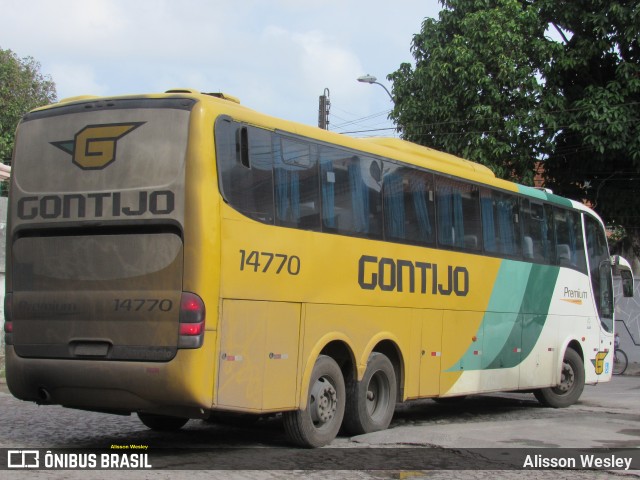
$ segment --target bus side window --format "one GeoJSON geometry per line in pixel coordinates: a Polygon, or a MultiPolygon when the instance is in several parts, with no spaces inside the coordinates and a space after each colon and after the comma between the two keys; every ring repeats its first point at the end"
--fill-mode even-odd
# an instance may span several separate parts
{"type": "Polygon", "coordinates": [[[216,120],[215,133],[217,160],[221,189],[224,198],[232,207],[249,217],[264,223],[273,224],[274,220],[274,208],[272,170],[273,158],[273,151],[271,143],[271,134],[267,131],[242,125],[224,118],[216,120]]]}
{"type": "Polygon", "coordinates": [[[331,148],[321,147],[319,156],[323,230],[347,235],[362,236],[370,238],[382,238],[382,223],[381,168],[379,160],[372,159],[353,154],[347,151],[331,148]]]}
{"type": "Polygon", "coordinates": [[[522,203],[522,212],[521,216],[524,224],[523,249],[523,254],[525,258],[535,262],[552,264],[555,263],[555,248],[553,224],[552,210],[551,206],[525,199],[522,203]]]}
{"type": "Polygon", "coordinates": [[[418,244],[433,244],[435,240],[435,232],[434,195],[433,176],[429,173],[398,166],[385,161],[385,171],[383,181],[383,189],[385,228],[385,239],[418,244]]]}
{"type": "MultiPolygon", "coordinates": [[[[483,240],[485,251],[510,256],[520,256],[520,229],[518,209],[518,199],[514,196],[482,188],[480,196],[483,230],[483,240]]],[[[527,237],[529,243],[531,243],[531,237],[527,237]]],[[[525,250],[527,245],[525,240],[525,250]]]]}
{"type": "Polygon", "coordinates": [[[581,217],[579,213],[555,207],[554,208],[554,220],[556,235],[556,254],[557,264],[561,266],[567,266],[586,273],[586,264],[584,246],[581,224],[581,217]]]}
{"type": "Polygon", "coordinates": [[[316,158],[311,152],[316,149],[308,143],[299,142],[273,135],[274,161],[274,180],[277,224],[297,228],[309,230],[320,230],[320,212],[316,158]]]}
{"type": "Polygon", "coordinates": [[[443,177],[436,176],[436,205],[438,229],[438,243],[443,246],[449,246],[474,251],[480,250],[482,247],[480,211],[477,186],[443,177]]]}

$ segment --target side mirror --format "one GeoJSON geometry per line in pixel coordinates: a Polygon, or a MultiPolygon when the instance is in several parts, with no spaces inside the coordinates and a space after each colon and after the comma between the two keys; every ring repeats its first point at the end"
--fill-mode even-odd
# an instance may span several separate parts
{"type": "Polygon", "coordinates": [[[622,287],[624,297],[633,297],[634,291],[634,279],[630,264],[626,259],[618,255],[611,256],[611,263],[614,275],[621,275],[622,287]]]}

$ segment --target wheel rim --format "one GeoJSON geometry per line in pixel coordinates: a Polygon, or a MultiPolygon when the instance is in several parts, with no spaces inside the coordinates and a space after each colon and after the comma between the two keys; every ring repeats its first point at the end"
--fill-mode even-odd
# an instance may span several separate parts
{"type": "Polygon", "coordinates": [[[390,389],[388,379],[384,373],[380,371],[376,371],[372,376],[367,386],[366,399],[366,405],[367,411],[370,417],[374,418],[385,414],[389,401],[389,391],[390,389]]]}
{"type": "Polygon", "coordinates": [[[330,378],[326,376],[321,376],[314,384],[310,396],[310,412],[313,423],[316,428],[321,428],[330,423],[334,419],[338,404],[337,391],[330,378]]]}
{"type": "Polygon", "coordinates": [[[562,395],[568,394],[572,389],[575,383],[575,373],[570,363],[564,361],[561,376],[561,381],[559,385],[554,389],[555,392],[562,395]]]}

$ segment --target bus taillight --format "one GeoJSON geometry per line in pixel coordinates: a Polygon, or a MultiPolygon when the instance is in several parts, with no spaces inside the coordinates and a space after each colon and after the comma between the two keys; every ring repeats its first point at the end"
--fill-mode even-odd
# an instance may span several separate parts
{"type": "Polygon", "coordinates": [[[182,292],[179,319],[180,324],[179,329],[179,335],[178,348],[198,348],[202,346],[204,338],[205,324],[205,305],[201,298],[196,294],[189,292],[182,292]]]}

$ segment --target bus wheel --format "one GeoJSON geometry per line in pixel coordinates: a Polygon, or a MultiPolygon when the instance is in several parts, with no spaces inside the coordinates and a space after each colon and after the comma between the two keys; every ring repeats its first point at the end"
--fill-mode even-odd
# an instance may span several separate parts
{"type": "Polygon", "coordinates": [[[570,347],[566,351],[562,367],[561,380],[558,386],[539,389],[533,392],[540,403],[548,407],[557,408],[565,408],[575,403],[581,395],[584,388],[585,380],[584,364],[579,354],[570,347]]]}
{"type": "Polygon", "coordinates": [[[305,447],[319,447],[330,443],[337,435],[343,420],[345,408],[345,388],[343,375],[337,363],[330,357],[322,355],[317,359],[313,369],[310,381],[306,409],[289,412],[283,414],[285,430],[290,440],[297,445],[305,447]]]}
{"type": "Polygon", "coordinates": [[[143,413],[137,413],[138,416],[142,423],[149,428],[156,431],[176,431],[183,427],[188,421],[188,419],[184,418],[143,413]]]}
{"type": "Polygon", "coordinates": [[[361,382],[354,379],[349,384],[349,388],[344,423],[346,431],[354,435],[362,434],[386,429],[391,421],[395,408],[397,392],[396,376],[393,366],[388,357],[381,353],[373,352],[368,359],[367,367],[361,382]]]}

